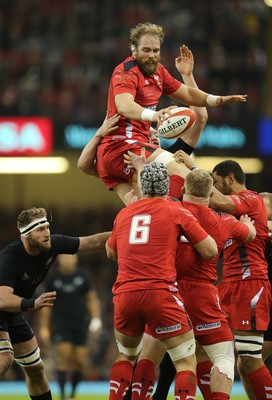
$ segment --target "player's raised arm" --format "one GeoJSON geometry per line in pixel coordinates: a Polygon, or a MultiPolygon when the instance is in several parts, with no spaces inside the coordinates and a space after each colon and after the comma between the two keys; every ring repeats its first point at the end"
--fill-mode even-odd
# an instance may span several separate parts
{"type": "Polygon", "coordinates": [[[109,118],[107,114],[102,124],[93,137],[86,145],[83,149],[77,163],[78,168],[82,170],[86,174],[98,177],[98,175],[96,167],[96,163],[97,149],[103,137],[110,133],[118,128],[118,122],[121,117],[117,114],[116,114],[109,118]]]}

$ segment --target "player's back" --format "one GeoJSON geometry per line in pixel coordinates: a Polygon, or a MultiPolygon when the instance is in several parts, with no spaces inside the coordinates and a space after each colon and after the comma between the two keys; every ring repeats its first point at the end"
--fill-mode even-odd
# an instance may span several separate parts
{"type": "Polygon", "coordinates": [[[218,214],[213,211],[209,207],[184,201],[182,203],[183,207],[189,210],[194,215],[206,232],[212,236],[216,242],[218,249],[218,256],[210,260],[206,260],[197,252],[193,248],[185,237],[181,236],[177,252],[176,262],[177,276],[178,280],[182,279],[185,280],[208,281],[213,282],[217,279],[216,270],[218,258],[225,245],[225,243],[235,237],[238,240],[242,241],[248,235],[248,228],[238,223],[234,217],[228,214],[218,214]]]}
{"type": "Polygon", "coordinates": [[[175,260],[178,238],[183,231],[187,234],[190,240],[189,230],[195,230],[195,224],[198,224],[195,218],[183,208],[179,202],[171,202],[162,198],[147,198],[132,204],[121,211],[116,218],[113,233],[115,237],[116,245],[118,256],[118,276],[115,286],[115,290],[121,286],[123,291],[134,289],[164,288],[174,284],[176,275],[175,264],[175,260]]]}
{"type": "Polygon", "coordinates": [[[252,279],[268,279],[267,274],[267,262],[265,258],[265,250],[266,244],[269,240],[267,226],[267,212],[262,197],[257,193],[249,190],[245,190],[235,195],[231,195],[235,206],[235,216],[238,217],[244,214],[248,214],[253,221],[256,231],[256,236],[253,241],[239,245],[238,243],[234,242],[229,243],[229,245],[225,247],[223,254],[223,280],[252,279]]]}

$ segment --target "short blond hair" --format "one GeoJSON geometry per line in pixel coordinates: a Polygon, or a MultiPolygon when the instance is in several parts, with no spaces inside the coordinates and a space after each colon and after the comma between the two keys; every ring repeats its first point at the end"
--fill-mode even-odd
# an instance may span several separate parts
{"type": "Polygon", "coordinates": [[[34,220],[39,219],[44,217],[45,219],[47,216],[47,211],[43,208],[32,207],[32,208],[27,209],[20,212],[17,219],[17,227],[20,231],[20,228],[22,228],[26,226],[34,220]]]}
{"type": "Polygon", "coordinates": [[[211,176],[210,175],[210,174],[203,170],[199,169],[195,169],[188,174],[185,179],[184,185],[185,191],[186,194],[191,195],[198,197],[208,198],[210,196],[212,189],[213,185],[213,181],[211,176]]]}
{"type": "Polygon", "coordinates": [[[135,26],[135,27],[131,29],[130,34],[130,46],[134,45],[137,49],[140,40],[142,36],[147,35],[145,34],[156,36],[160,39],[160,44],[162,44],[164,37],[164,32],[162,27],[158,25],[148,22],[145,23],[140,23],[135,26]]]}

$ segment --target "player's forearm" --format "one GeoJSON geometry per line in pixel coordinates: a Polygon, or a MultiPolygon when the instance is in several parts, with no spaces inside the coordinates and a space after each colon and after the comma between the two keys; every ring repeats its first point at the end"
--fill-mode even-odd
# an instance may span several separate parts
{"type": "Polygon", "coordinates": [[[210,197],[210,202],[209,206],[215,210],[218,211],[226,212],[231,214],[234,215],[235,211],[235,207],[233,201],[230,197],[223,194],[214,187],[213,190],[213,194],[211,198],[210,197]]]}
{"type": "MultiPolygon", "coordinates": [[[[207,111],[206,106],[200,107],[191,106],[191,107],[196,114],[197,116],[197,121],[201,121],[206,123],[207,119],[208,119],[208,115],[207,111]]],[[[184,83],[188,86],[192,88],[198,89],[198,86],[196,82],[192,73],[187,75],[183,74],[182,76],[184,83]]]]}
{"type": "Polygon", "coordinates": [[[13,313],[17,313],[22,311],[21,307],[21,303],[23,299],[23,298],[20,297],[12,294],[2,293],[1,294],[1,289],[0,292],[0,311],[10,312],[13,313]]]}
{"type": "Polygon", "coordinates": [[[144,110],[145,109],[133,101],[129,101],[127,102],[122,102],[118,103],[117,110],[120,115],[124,116],[129,119],[134,120],[141,120],[142,118],[142,113],[144,110]]]}
{"type": "Polygon", "coordinates": [[[95,135],[91,140],[84,148],[79,158],[77,163],[77,167],[87,174],[97,176],[97,171],[95,165],[96,157],[97,153],[97,149],[101,141],[101,136],[97,135],[98,136],[95,135]]]}
{"type": "Polygon", "coordinates": [[[204,107],[206,107],[207,103],[207,101],[208,93],[205,92],[196,88],[197,87],[191,87],[185,84],[186,85],[181,85],[179,89],[171,95],[173,99],[189,106],[204,107]]]}
{"type": "Polygon", "coordinates": [[[98,300],[97,296],[92,296],[88,304],[88,307],[91,318],[100,318],[101,320],[101,309],[99,300],[98,300]]]}
{"type": "Polygon", "coordinates": [[[104,232],[85,237],[80,237],[80,243],[78,251],[79,253],[86,252],[97,252],[104,251],[106,242],[110,236],[111,232],[110,231],[108,232],[104,232]]]}

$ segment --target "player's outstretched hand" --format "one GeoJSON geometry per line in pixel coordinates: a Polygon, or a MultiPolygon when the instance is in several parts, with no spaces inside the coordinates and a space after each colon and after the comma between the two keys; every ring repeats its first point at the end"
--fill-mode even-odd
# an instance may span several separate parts
{"type": "Polygon", "coordinates": [[[125,205],[127,206],[133,203],[134,203],[139,200],[138,196],[134,194],[134,189],[132,189],[132,190],[126,193],[124,197],[125,205]]]}
{"type": "Polygon", "coordinates": [[[178,150],[178,151],[173,154],[175,155],[173,155],[177,163],[184,163],[187,168],[190,169],[194,166],[195,166],[193,159],[187,153],[182,150],[178,150]]]}
{"type": "Polygon", "coordinates": [[[107,135],[118,128],[118,126],[117,124],[120,118],[120,115],[116,114],[109,118],[108,117],[108,113],[106,113],[106,116],[102,124],[99,128],[96,133],[96,136],[100,136],[103,137],[107,135]]]}
{"type": "Polygon", "coordinates": [[[230,104],[234,102],[246,102],[247,100],[247,95],[231,95],[227,96],[219,96],[217,104],[219,105],[223,105],[230,104]]]}
{"type": "Polygon", "coordinates": [[[56,296],[57,293],[54,291],[52,292],[46,292],[40,295],[35,301],[34,310],[39,310],[44,307],[53,307],[56,296]]]}
{"type": "Polygon", "coordinates": [[[162,121],[168,117],[169,116],[169,112],[173,109],[179,107],[177,106],[170,106],[168,107],[167,107],[155,112],[155,113],[152,120],[153,122],[157,122],[157,123],[162,121]]]}
{"type": "Polygon", "coordinates": [[[144,148],[141,148],[141,155],[139,156],[130,151],[124,154],[124,163],[130,168],[134,168],[139,172],[143,169],[146,163],[145,150],[144,148]]]}
{"type": "Polygon", "coordinates": [[[193,54],[189,48],[185,45],[180,46],[180,54],[175,60],[175,65],[177,69],[181,75],[191,75],[193,71],[194,65],[194,59],[193,54]]]}

